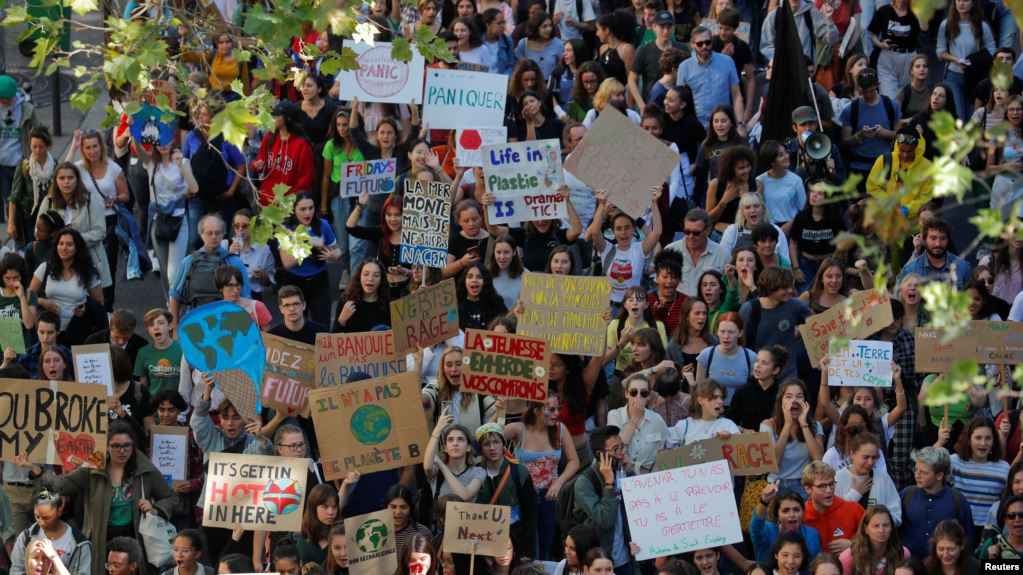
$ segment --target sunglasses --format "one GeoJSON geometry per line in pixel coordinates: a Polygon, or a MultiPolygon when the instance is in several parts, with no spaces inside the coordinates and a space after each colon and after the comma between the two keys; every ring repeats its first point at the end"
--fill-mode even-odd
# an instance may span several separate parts
{"type": "Polygon", "coordinates": [[[647,389],[641,390],[633,388],[629,390],[629,394],[631,397],[635,397],[639,395],[644,398],[649,397],[651,391],[647,389]]]}
{"type": "Polygon", "coordinates": [[[1007,520],[1012,520],[1023,519],[1023,512],[1009,512],[1005,514],[1006,521],[1007,520]]]}
{"type": "Polygon", "coordinates": [[[693,44],[698,47],[702,47],[707,46],[712,44],[712,40],[708,40],[704,41],[694,41],[693,44]]]}
{"type": "Polygon", "coordinates": [[[906,134],[898,134],[896,139],[897,143],[907,144],[912,145],[917,143],[918,138],[914,136],[906,134]]]}
{"type": "Polygon", "coordinates": [[[702,234],[705,230],[706,229],[696,230],[687,229],[683,231],[684,235],[691,236],[697,236],[702,234]]]}

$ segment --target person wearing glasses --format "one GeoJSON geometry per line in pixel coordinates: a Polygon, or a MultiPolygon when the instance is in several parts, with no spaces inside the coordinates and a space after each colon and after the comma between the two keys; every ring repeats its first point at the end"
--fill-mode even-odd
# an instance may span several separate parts
{"type": "MultiPolygon", "coordinates": [[[[712,50],[712,31],[704,26],[696,26],[690,36],[692,55],[680,64],[677,79],[677,86],[689,86],[692,90],[696,104],[696,114],[703,127],[707,128],[711,119],[711,112],[719,105],[734,105],[735,117],[745,118],[745,107],[739,80],[734,61],[729,57],[712,50]]],[[[740,135],[746,137],[746,122],[738,122],[737,128],[740,135]]]]}
{"type": "Polygon", "coordinates": [[[636,475],[648,472],[652,469],[656,455],[665,445],[665,440],[671,438],[670,432],[660,415],[646,407],[652,392],[652,382],[649,377],[650,369],[629,377],[622,383],[627,401],[626,405],[608,412],[608,425],[619,428],[621,438],[626,447],[626,452],[630,462],[628,468],[631,473],[636,475]]]}
{"type": "Polygon", "coordinates": [[[680,289],[687,297],[699,297],[700,281],[705,271],[722,270],[729,262],[731,253],[716,242],[708,238],[711,230],[710,218],[707,212],[699,207],[688,211],[683,221],[683,239],[668,244],[664,249],[683,255],[683,268],[680,289]]]}
{"type": "Polygon", "coordinates": [[[302,290],[296,286],[290,285],[285,285],[278,291],[278,302],[279,310],[282,316],[282,322],[267,331],[272,335],[282,337],[314,346],[317,333],[325,333],[329,331],[328,327],[306,317],[306,304],[302,290]]]}
{"type": "Polygon", "coordinates": [[[803,469],[802,480],[803,486],[808,495],[803,524],[817,530],[821,537],[821,545],[824,550],[836,555],[849,548],[865,510],[857,503],[844,500],[835,494],[836,488],[835,471],[828,465],[820,461],[814,461],[803,469]]]}
{"type": "MultiPolygon", "coordinates": [[[[92,544],[91,573],[104,573],[104,561],[107,557],[108,544],[112,539],[123,537],[140,541],[139,526],[143,513],[155,514],[166,519],[170,519],[177,498],[161,472],[136,447],[138,440],[130,425],[122,421],[112,421],[109,426],[107,452],[104,465],[100,468],[84,465],[61,477],[56,489],[82,503],[83,532],[88,533],[92,544]]],[[[148,566],[146,551],[143,547],[136,563],[148,566]]]]}
{"type": "MultiPolygon", "coordinates": [[[[626,516],[619,483],[627,475],[626,468],[631,465],[626,458],[627,447],[622,437],[623,429],[613,425],[596,428],[591,434],[589,442],[595,460],[582,472],[584,476],[574,483],[575,504],[585,517],[583,524],[593,527],[600,535],[600,547],[613,557],[614,573],[621,575],[631,575],[639,570],[632,563],[629,544],[624,537],[615,535],[624,533],[626,516]]],[[[642,389],[637,381],[637,389],[642,389]]]]}
{"type": "MultiPolygon", "coordinates": [[[[138,541],[128,537],[117,537],[108,542],[107,547],[106,562],[104,566],[108,575],[138,575],[139,566],[145,564],[142,555],[141,546],[138,541]]],[[[105,573],[102,571],[94,571],[93,573],[105,573]]]]}
{"type": "Polygon", "coordinates": [[[242,296],[241,292],[245,284],[242,271],[234,266],[225,264],[218,267],[214,273],[215,284],[222,297],[223,301],[233,303],[241,307],[247,311],[261,331],[266,331],[272,320],[272,316],[262,301],[252,299],[242,296]]]}
{"type": "Polygon", "coordinates": [[[228,251],[240,257],[246,266],[252,299],[262,301],[263,292],[272,289],[276,282],[276,263],[272,253],[266,244],[252,244],[250,232],[250,222],[253,213],[246,207],[235,212],[232,221],[231,230],[232,236],[222,242],[222,246],[226,247],[228,251]]]}

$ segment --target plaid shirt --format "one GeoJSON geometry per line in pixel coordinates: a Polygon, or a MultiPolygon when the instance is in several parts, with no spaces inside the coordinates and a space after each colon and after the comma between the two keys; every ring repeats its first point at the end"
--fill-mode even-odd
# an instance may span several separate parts
{"type": "MultiPolygon", "coordinates": [[[[30,379],[36,379],[40,372],[41,344],[37,342],[26,349],[26,353],[18,357],[17,362],[29,372],[30,379]]],[[[64,346],[58,344],[57,347],[64,353],[66,358],[72,358],[70,350],[64,346]]]]}
{"type": "MultiPolygon", "coordinates": [[[[910,453],[912,449],[914,434],[916,430],[915,419],[917,408],[917,393],[920,387],[922,378],[915,371],[915,341],[912,333],[904,328],[901,328],[892,341],[894,361],[900,366],[902,373],[901,377],[906,395],[907,405],[906,410],[895,424],[892,442],[888,453],[889,461],[887,468],[898,489],[915,484],[910,453]]],[[[894,387],[885,390],[885,402],[891,410],[896,406],[896,396],[894,387]]]]}

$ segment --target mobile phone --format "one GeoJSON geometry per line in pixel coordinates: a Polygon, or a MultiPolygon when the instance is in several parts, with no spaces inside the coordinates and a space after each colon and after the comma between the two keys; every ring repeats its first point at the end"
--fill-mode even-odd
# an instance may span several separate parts
{"type": "Polygon", "coordinates": [[[442,414],[454,415],[455,411],[454,410],[454,401],[442,401],[442,414]]]}
{"type": "Polygon", "coordinates": [[[474,247],[470,247],[467,251],[468,254],[474,257],[478,257],[479,255],[479,250],[478,246],[472,246],[474,247]]]}

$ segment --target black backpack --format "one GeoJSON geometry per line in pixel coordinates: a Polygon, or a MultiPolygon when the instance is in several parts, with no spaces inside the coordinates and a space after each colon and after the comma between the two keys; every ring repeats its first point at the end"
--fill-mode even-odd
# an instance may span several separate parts
{"type": "Polygon", "coordinates": [[[603,492],[603,479],[599,477],[591,465],[573,477],[563,484],[557,496],[556,505],[558,524],[562,534],[567,534],[575,526],[583,524],[587,521],[587,517],[575,500],[575,492],[576,482],[584,477],[592,484],[598,496],[603,492]]]}
{"type": "Polygon", "coordinates": [[[226,163],[226,158],[223,154],[223,136],[219,135],[208,141],[203,140],[190,159],[192,170],[198,186],[198,196],[208,202],[213,201],[226,191],[228,170],[226,163]]]}
{"type": "Polygon", "coordinates": [[[214,275],[217,268],[226,263],[227,255],[218,252],[210,253],[203,248],[191,254],[191,262],[186,275],[182,293],[185,301],[193,308],[223,299],[215,284],[214,275]]]}

